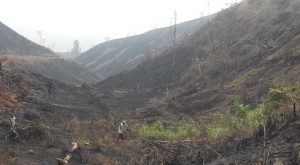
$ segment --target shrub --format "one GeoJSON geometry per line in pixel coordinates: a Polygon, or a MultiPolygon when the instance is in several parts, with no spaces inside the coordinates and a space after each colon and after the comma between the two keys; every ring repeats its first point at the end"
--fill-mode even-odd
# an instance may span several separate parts
{"type": "Polygon", "coordinates": [[[269,94],[268,95],[268,100],[274,102],[287,101],[289,97],[288,97],[287,93],[288,95],[289,90],[287,88],[281,87],[279,88],[270,90],[269,94]]]}
{"type": "Polygon", "coordinates": [[[299,87],[295,86],[290,87],[286,87],[279,85],[275,85],[275,88],[271,89],[268,94],[267,97],[264,102],[265,112],[266,115],[275,118],[273,117],[278,117],[283,114],[289,113],[294,102],[299,98],[298,93],[299,95],[299,87]]]}
{"type": "Polygon", "coordinates": [[[244,118],[246,115],[247,111],[251,110],[250,109],[250,106],[248,105],[245,106],[239,102],[239,100],[235,98],[233,101],[233,105],[236,111],[237,111],[236,113],[237,117],[244,118]]]}
{"type": "Polygon", "coordinates": [[[232,114],[229,110],[222,112],[218,112],[214,113],[212,117],[213,123],[206,128],[206,132],[209,137],[225,137],[223,136],[232,137],[237,137],[241,138],[253,135],[261,123],[262,124],[266,123],[268,118],[275,118],[289,110],[287,105],[292,105],[291,103],[298,98],[297,93],[298,95],[299,88],[295,86],[289,88],[287,87],[279,86],[270,90],[267,97],[262,104],[259,105],[254,109],[252,111],[248,105],[245,106],[238,101],[240,100],[234,99],[233,103],[236,113],[232,114]]]}
{"type": "Polygon", "coordinates": [[[245,137],[250,136],[254,133],[261,123],[265,123],[267,118],[265,111],[265,109],[263,105],[258,106],[255,110],[250,110],[249,106],[244,106],[237,101],[234,103],[237,109],[237,113],[233,114],[232,115],[228,109],[224,112],[217,112],[213,114],[213,123],[209,125],[208,126],[206,130],[207,135],[210,137],[221,137],[225,136],[230,137],[245,137]]]}

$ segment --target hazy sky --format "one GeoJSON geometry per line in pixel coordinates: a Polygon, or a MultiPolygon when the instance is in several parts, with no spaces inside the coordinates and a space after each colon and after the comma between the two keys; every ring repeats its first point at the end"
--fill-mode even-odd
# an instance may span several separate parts
{"type": "Polygon", "coordinates": [[[39,37],[37,33],[38,30],[42,31],[42,36],[45,40],[45,45],[51,48],[55,42],[54,51],[68,51],[72,48],[74,39],[78,39],[83,51],[104,41],[104,37],[108,36],[113,39],[125,37],[125,36],[143,33],[156,27],[162,27],[169,26],[175,10],[177,11],[177,22],[182,22],[200,17],[202,12],[205,15],[214,13],[226,7],[226,3],[232,2],[232,0],[0,0],[0,21],[13,29],[20,34],[37,43],[40,43],[39,37]]]}

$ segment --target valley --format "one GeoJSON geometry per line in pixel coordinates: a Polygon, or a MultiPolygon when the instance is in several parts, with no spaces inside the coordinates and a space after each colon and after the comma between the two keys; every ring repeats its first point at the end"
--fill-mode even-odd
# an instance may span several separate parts
{"type": "MultiPolygon", "coordinates": [[[[59,58],[54,54],[45,56],[40,53],[34,54],[19,52],[12,47],[6,48],[0,35],[1,68],[0,77],[0,164],[39,164],[43,165],[58,164],[61,159],[67,164],[145,164],[154,165],[209,164],[213,165],[226,164],[271,164],[300,164],[300,78],[300,23],[300,0],[248,0],[235,4],[213,16],[213,18],[187,36],[180,39],[176,45],[163,46],[159,51],[149,50],[150,57],[136,63],[122,66],[108,73],[104,71],[105,59],[99,63],[94,59],[101,59],[110,46],[104,46],[123,40],[111,41],[98,45],[79,56],[76,60],[80,60],[87,68],[72,61],[59,58]],[[116,141],[117,126],[124,119],[128,124],[123,141],[116,141]],[[79,147],[73,150],[71,147],[75,142],[79,147]],[[96,49],[103,54],[93,53],[96,49]]],[[[119,52],[125,49],[123,44],[120,49],[111,57],[112,63],[119,65],[124,64],[120,56],[127,56],[119,52]]],[[[141,52],[133,44],[131,55],[138,56],[141,52]]],[[[138,35],[124,40],[141,39],[138,35]]],[[[6,29],[5,36],[9,34],[6,29]]]]}

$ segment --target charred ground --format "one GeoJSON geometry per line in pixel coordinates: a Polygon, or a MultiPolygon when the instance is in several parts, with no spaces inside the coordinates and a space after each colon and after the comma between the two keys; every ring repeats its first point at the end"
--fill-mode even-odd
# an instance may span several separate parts
{"type": "MultiPolygon", "coordinates": [[[[156,120],[162,120],[166,126],[171,125],[185,118],[196,121],[200,131],[211,122],[211,113],[218,111],[223,111],[229,108],[233,98],[237,97],[243,103],[255,107],[265,99],[270,89],[279,84],[286,86],[299,86],[300,37],[299,32],[299,1],[284,1],[280,0],[268,1],[253,0],[243,2],[221,12],[217,17],[174,48],[165,50],[159,58],[152,59],[134,69],[109,78],[94,86],[83,85],[79,87],[51,80],[40,75],[17,71],[10,73],[2,72],[1,81],[1,89],[5,95],[1,95],[2,100],[1,131],[1,139],[0,160],[5,164],[56,164],[55,158],[66,156],[67,148],[73,140],[81,146],[79,150],[72,154],[71,164],[222,164],[249,164],[262,163],[264,142],[268,147],[268,164],[273,164],[277,161],[286,164],[299,164],[299,118],[290,113],[285,114],[286,120],[273,122],[272,126],[267,127],[269,131],[267,140],[259,133],[245,138],[229,137],[220,140],[211,138],[205,134],[200,134],[198,138],[191,141],[172,141],[167,139],[157,140],[141,138],[137,135],[133,126],[138,123],[151,123],[156,120]],[[127,133],[125,142],[115,142],[115,132],[116,124],[123,119],[127,120],[133,131],[127,133]],[[10,136],[9,115],[14,113],[17,118],[16,127],[22,130],[29,127],[41,136],[30,136],[30,132],[20,133],[19,137],[10,136]],[[19,78],[17,73],[27,77],[26,79],[19,78]],[[26,83],[27,89],[21,86],[26,83]],[[176,60],[174,64],[174,51],[176,60]]],[[[294,104],[299,108],[299,100],[294,104]]],[[[300,115],[297,107],[296,116],[300,115]]]]}

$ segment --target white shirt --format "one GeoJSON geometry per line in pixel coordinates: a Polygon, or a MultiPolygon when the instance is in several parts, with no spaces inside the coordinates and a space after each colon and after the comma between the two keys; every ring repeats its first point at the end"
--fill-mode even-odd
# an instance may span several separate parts
{"type": "Polygon", "coordinates": [[[121,123],[118,128],[118,133],[123,133],[125,130],[124,124],[122,123],[121,123]]]}

